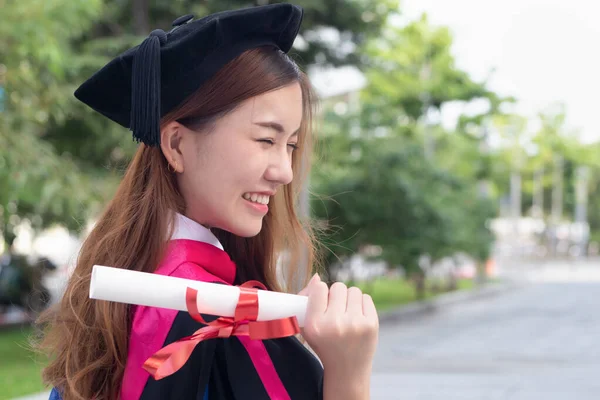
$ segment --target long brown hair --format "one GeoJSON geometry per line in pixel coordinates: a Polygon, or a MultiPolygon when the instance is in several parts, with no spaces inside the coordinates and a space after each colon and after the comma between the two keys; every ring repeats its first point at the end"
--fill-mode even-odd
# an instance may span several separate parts
{"type": "MultiPolygon", "coordinates": [[[[60,389],[65,400],[80,399],[118,399],[127,357],[131,318],[129,305],[88,299],[92,265],[99,264],[152,273],[163,257],[174,212],[183,212],[184,205],[173,174],[168,171],[167,163],[160,149],[148,147],[142,144],[133,158],[115,195],[84,242],[74,270],[61,301],[38,320],[45,327],[44,335],[37,347],[52,358],[42,374],[46,383],[60,389]]],[[[215,230],[225,249],[238,266],[237,282],[256,278],[273,290],[284,291],[292,289],[291,285],[307,281],[315,261],[315,240],[310,224],[300,218],[296,210],[302,184],[308,173],[312,143],[312,123],[314,96],[307,78],[287,55],[276,49],[264,47],[248,51],[229,63],[178,107],[160,120],[162,125],[191,118],[200,124],[203,131],[210,131],[211,125],[246,99],[297,82],[302,88],[304,114],[299,137],[299,148],[293,158],[294,181],[277,194],[264,220],[261,232],[253,238],[242,238],[225,231],[215,230]],[[285,255],[286,262],[285,285],[281,281],[278,266],[285,255]]]]}

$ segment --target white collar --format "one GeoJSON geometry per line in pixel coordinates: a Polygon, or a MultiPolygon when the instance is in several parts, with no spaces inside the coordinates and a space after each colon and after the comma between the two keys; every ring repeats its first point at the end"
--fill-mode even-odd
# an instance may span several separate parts
{"type": "Polygon", "coordinates": [[[171,240],[182,239],[193,240],[208,243],[222,250],[224,249],[216,236],[207,228],[193,220],[175,212],[175,228],[171,237],[171,240]]]}

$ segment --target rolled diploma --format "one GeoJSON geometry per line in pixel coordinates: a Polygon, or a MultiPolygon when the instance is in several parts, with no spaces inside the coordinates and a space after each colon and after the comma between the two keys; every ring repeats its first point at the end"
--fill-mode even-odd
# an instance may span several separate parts
{"type": "MultiPolygon", "coordinates": [[[[197,304],[200,313],[233,318],[238,301],[240,292],[239,287],[191,280],[180,278],[98,265],[94,265],[91,278],[89,298],[136,305],[186,311],[186,287],[194,288],[198,291],[197,304]]],[[[257,321],[265,321],[296,316],[300,327],[304,326],[308,298],[304,296],[262,290],[258,290],[259,308],[257,321]]]]}

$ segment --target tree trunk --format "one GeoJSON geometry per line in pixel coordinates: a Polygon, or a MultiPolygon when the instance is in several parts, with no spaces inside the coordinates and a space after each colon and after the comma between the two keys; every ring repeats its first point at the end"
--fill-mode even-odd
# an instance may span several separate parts
{"type": "Polygon", "coordinates": [[[132,5],[133,25],[135,34],[140,35],[146,35],[150,32],[149,4],[149,0],[133,0],[132,5]]]}
{"type": "Polygon", "coordinates": [[[486,283],[487,274],[486,271],[486,266],[485,262],[481,261],[478,260],[476,266],[475,283],[479,285],[486,283]]]}
{"type": "Polygon", "coordinates": [[[413,280],[415,285],[415,289],[416,295],[417,300],[422,300],[425,298],[426,286],[425,274],[423,272],[419,272],[414,275],[414,276],[413,280]]]}
{"type": "Polygon", "coordinates": [[[453,291],[457,290],[458,286],[456,275],[452,274],[451,273],[448,277],[446,288],[447,291],[453,291]]]}

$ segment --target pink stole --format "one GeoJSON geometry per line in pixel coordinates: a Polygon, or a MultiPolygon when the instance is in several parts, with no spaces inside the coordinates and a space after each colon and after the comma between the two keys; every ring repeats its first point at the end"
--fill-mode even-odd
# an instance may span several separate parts
{"type": "MultiPolygon", "coordinates": [[[[130,336],[127,362],[121,390],[121,400],[138,400],[150,375],[142,367],[145,361],[163,346],[170,329],[179,311],[140,306],[132,308],[134,315],[130,336]]],[[[210,244],[203,242],[185,239],[178,239],[170,242],[166,255],[156,271],[157,274],[207,282],[217,282],[232,285],[235,279],[236,267],[225,252],[210,244]]],[[[290,400],[289,396],[262,341],[251,339],[247,337],[237,337],[246,349],[263,384],[271,399],[282,400],[290,400]]]]}

